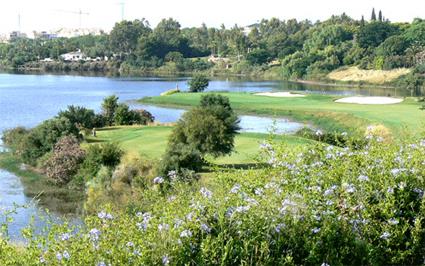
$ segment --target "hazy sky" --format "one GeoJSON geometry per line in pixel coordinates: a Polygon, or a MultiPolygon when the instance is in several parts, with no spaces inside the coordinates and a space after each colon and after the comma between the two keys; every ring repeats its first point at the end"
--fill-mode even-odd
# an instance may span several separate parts
{"type": "Polygon", "coordinates": [[[47,30],[65,27],[70,27],[74,28],[79,26],[79,15],[67,12],[76,12],[80,10],[91,14],[82,16],[82,27],[98,27],[109,30],[117,21],[121,20],[121,7],[118,2],[126,2],[125,9],[125,19],[146,18],[154,27],[161,18],[172,17],[178,20],[184,27],[191,26],[199,26],[203,21],[209,26],[218,26],[223,22],[227,27],[235,24],[242,25],[253,23],[263,18],[277,17],[281,19],[295,18],[300,19],[308,19],[313,21],[326,19],[333,14],[340,14],[344,12],[355,18],[360,18],[363,13],[368,20],[372,7],[383,10],[384,16],[393,21],[411,21],[416,17],[425,17],[425,0],[405,0],[401,1],[385,0],[259,0],[253,1],[247,0],[121,0],[1,0],[0,15],[0,33],[18,29],[18,14],[20,14],[21,22],[21,30],[25,31],[36,30],[47,30]]]}

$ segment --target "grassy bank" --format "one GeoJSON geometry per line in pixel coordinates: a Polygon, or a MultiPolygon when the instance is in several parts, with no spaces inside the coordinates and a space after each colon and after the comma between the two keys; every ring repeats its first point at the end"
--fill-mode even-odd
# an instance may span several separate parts
{"type": "MultiPolygon", "coordinates": [[[[147,158],[156,160],[160,158],[165,151],[167,144],[168,137],[171,133],[173,127],[167,126],[126,126],[122,127],[112,127],[101,129],[97,132],[97,138],[92,137],[88,138],[88,143],[117,142],[120,146],[127,154],[136,156],[140,155],[147,158]]],[[[259,144],[269,137],[265,134],[247,133],[238,134],[235,140],[235,152],[229,156],[212,159],[213,163],[221,165],[228,164],[247,164],[255,162],[259,149],[259,144]]],[[[294,146],[304,145],[312,142],[305,139],[293,136],[276,136],[276,140],[284,142],[289,145],[294,146]]]]}
{"type": "MultiPolygon", "coordinates": [[[[277,117],[281,116],[288,117],[305,122],[310,122],[321,128],[328,130],[347,130],[363,132],[368,125],[375,124],[381,124],[388,128],[396,134],[406,131],[412,132],[413,134],[420,133],[422,123],[425,117],[424,111],[419,110],[420,104],[414,98],[406,98],[403,103],[391,105],[369,105],[347,104],[336,103],[333,101],[342,97],[322,95],[307,95],[306,97],[294,98],[281,98],[261,96],[247,93],[221,93],[229,98],[234,109],[241,114],[252,114],[277,117]]],[[[181,93],[168,96],[158,97],[150,97],[139,100],[140,103],[171,107],[188,108],[197,105],[203,93],[181,93]]]]}
{"type": "Polygon", "coordinates": [[[80,190],[70,187],[59,187],[48,180],[45,176],[26,166],[24,166],[20,160],[10,153],[0,153],[0,168],[8,171],[19,177],[23,185],[25,195],[37,199],[42,206],[47,208],[52,211],[57,211],[61,213],[75,213],[80,211],[84,197],[84,192],[80,190]]]}
{"type": "Polygon", "coordinates": [[[392,82],[401,76],[409,74],[412,70],[404,68],[389,70],[364,70],[357,67],[344,67],[331,72],[326,76],[330,79],[334,81],[349,82],[363,82],[373,84],[379,84],[377,85],[387,84],[392,82]]]}

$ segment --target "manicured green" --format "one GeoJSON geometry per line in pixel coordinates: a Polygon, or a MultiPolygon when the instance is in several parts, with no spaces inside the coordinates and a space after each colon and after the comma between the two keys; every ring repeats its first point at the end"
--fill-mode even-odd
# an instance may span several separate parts
{"type": "MultiPolygon", "coordinates": [[[[111,141],[119,143],[122,149],[130,154],[137,155],[141,155],[153,159],[159,159],[165,151],[167,145],[168,137],[171,133],[173,127],[169,126],[130,126],[126,127],[111,127],[98,130],[96,139],[91,137],[88,140],[89,143],[93,143],[111,141]]],[[[259,144],[269,137],[265,134],[243,133],[236,136],[235,143],[235,152],[228,156],[215,159],[214,162],[218,164],[233,164],[250,163],[255,162],[256,156],[259,150],[259,144]]],[[[303,145],[312,142],[305,139],[293,136],[276,136],[276,139],[295,146],[303,145]]]]}
{"type": "MultiPolygon", "coordinates": [[[[272,116],[281,116],[293,118],[299,121],[308,121],[326,130],[360,130],[362,133],[368,125],[375,124],[382,124],[393,131],[395,134],[399,134],[406,126],[408,131],[418,134],[421,130],[421,125],[425,117],[425,112],[419,109],[420,103],[416,102],[414,98],[406,98],[405,101],[399,104],[385,105],[364,105],[335,103],[334,101],[340,97],[336,96],[314,95],[307,95],[306,97],[292,98],[283,98],[260,96],[248,93],[221,93],[229,98],[233,108],[240,114],[252,114],[272,116]]],[[[151,104],[163,106],[186,108],[197,105],[203,93],[199,94],[182,93],[168,96],[145,98],[139,101],[145,104],[151,104]]]]}

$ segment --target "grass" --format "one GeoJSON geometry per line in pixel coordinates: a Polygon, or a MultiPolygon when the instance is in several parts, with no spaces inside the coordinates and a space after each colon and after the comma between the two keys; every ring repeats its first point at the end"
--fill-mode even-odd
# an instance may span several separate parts
{"type": "MultiPolygon", "coordinates": [[[[126,126],[122,127],[112,127],[101,129],[97,132],[97,138],[89,137],[87,140],[88,143],[94,143],[111,141],[119,143],[122,149],[128,154],[137,156],[141,155],[152,160],[159,159],[166,149],[168,137],[172,131],[172,127],[168,126],[126,126]]],[[[265,134],[244,133],[237,135],[235,141],[235,152],[228,156],[211,160],[215,163],[221,165],[229,164],[233,165],[254,163],[259,150],[259,144],[269,136],[265,134]]],[[[293,136],[276,136],[276,140],[284,142],[292,146],[303,145],[312,142],[305,139],[293,136]]]]}
{"type": "Polygon", "coordinates": [[[357,67],[350,67],[336,70],[330,73],[329,73],[327,77],[333,80],[339,81],[350,82],[366,82],[374,84],[384,84],[393,81],[401,76],[408,74],[410,71],[409,69],[403,68],[391,70],[362,70],[357,67]]]}
{"type": "MultiPolygon", "coordinates": [[[[277,116],[289,117],[299,121],[310,122],[319,127],[326,130],[346,130],[363,132],[368,125],[375,124],[381,124],[390,129],[395,135],[399,135],[406,130],[415,134],[420,133],[425,116],[425,112],[420,110],[420,103],[416,102],[414,98],[406,98],[403,103],[391,105],[369,105],[347,104],[336,103],[333,101],[342,97],[323,95],[307,95],[306,97],[294,98],[279,98],[253,95],[249,93],[221,93],[229,98],[234,109],[241,114],[253,114],[267,116],[277,116]]],[[[140,103],[172,107],[187,108],[198,105],[200,97],[206,93],[181,93],[168,96],[160,97],[152,97],[141,99],[140,103]]]]}
{"type": "Polygon", "coordinates": [[[50,210],[66,214],[79,212],[84,198],[84,194],[83,191],[68,186],[60,187],[50,182],[47,177],[37,172],[33,169],[27,166],[24,169],[20,160],[11,153],[0,153],[0,168],[12,173],[19,177],[24,187],[24,194],[29,197],[35,198],[42,206],[47,208],[50,210]]]}

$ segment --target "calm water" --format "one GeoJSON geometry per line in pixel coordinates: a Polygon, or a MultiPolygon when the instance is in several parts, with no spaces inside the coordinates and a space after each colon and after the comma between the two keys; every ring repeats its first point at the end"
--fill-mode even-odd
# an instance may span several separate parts
{"type": "MultiPolygon", "coordinates": [[[[32,127],[44,120],[56,115],[61,109],[65,109],[69,105],[81,105],[98,111],[102,100],[106,96],[114,94],[118,95],[121,101],[129,101],[147,96],[157,96],[162,92],[178,86],[182,89],[186,88],[187,78],[124,78],[90,77],[58,75],[34,75],[0,74],[0,132],[6,129],[18,126],[32,127]]],[[[209,91],[241,91],[252,92],[297,90],[306,92],[345,95],[405,95],[392,89],[360,90],[356,88],[321,87],[278,81],[215,80],[210,82],[209,91]]],[[[22,227],[28,225],[31,216],[41,216],[44,212],[25,195],[19,178],[8,172],[0,170],[0,210],[11,209],[15,203],[21,205],[30,205],[26,208],[19,208],[10,227],[10,233],[16,237],[22,227]]],[[[274,121],[279,133],[291,133],[305,125],[283,119],[263,118],[252,116],[241,116],[242,131],[267,133],[274,121]]],[[[179,119],[183,110],[138,105],[131,102],[133,107],[142,107],[152,112],[158,121],[165,122],[173,122],[179,119]]],[[[5,217],[0,214],[0,221],[5,217]]],[[[36,219],[36,224],[42,222],[36,219]]],[[[2,148],[0,142],[0,153],[2,148]]]]}

